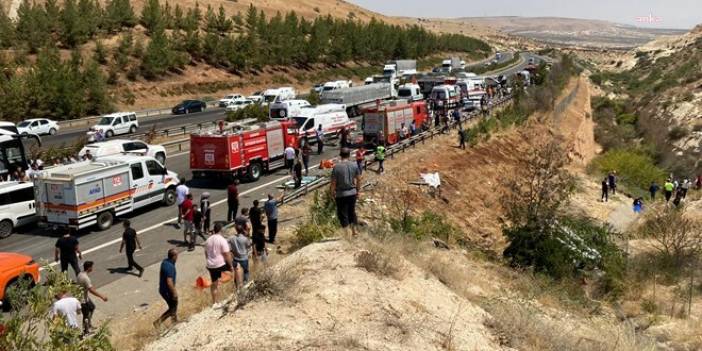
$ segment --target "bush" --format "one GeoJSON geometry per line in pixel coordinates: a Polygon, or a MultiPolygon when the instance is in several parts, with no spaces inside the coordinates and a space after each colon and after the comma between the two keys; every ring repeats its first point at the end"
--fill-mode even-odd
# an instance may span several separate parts
{"type": "Polygon", "coordinates": [[[327,190],[320,194],[319,191],[315,191],[313,199],[309,209],[309,217],[294,230],[293,247],[300,248],[315,242],[317,242],[333,236],[336,231],[340,226],[336,214],[336,205],[334,199],[327,190]]]}
{"type": "Polygon", "coordinates": [[[421,240],[429,238],[438,238],[448,242],[453,238],[459,237],[459,231],[448,220],[444,215],[429,211],[425,211],[419,216],[408,214],[402,218],[399,216],[388,219],[393,230],[399,233],[410,236],[417,240],[421,240]]]}
{"type": "Polygon", "coordinates": [[[268,107],[260,104],[253,104],[247,106],[244,108],[234,111],[227,112],[226,120],[230,122],[239,121],[247,119],[255,119],[258,121],[263,122],[268,121],[269,117],[269,112],[268,107]]]}
{"type": "Polygon", "coordinates": [[[678,270],[682,269],[690,262],[694,262],[702,252],[702,222],[688,218],[685,214],[685,207],[678,208],[667,208],[662,211],[653,211],[647,215],[646,220],[639,230],[639,234],[643,237],[653,238],[653,245],[663,257],[662,263],[678,270]]]}
{"type": "Polygon", "coordinates": [[[676,141],[681,139],[684,137],[686,137],[689,133],[688,129],[682,126],[675,126],[668,132],[668,136],[671,141],[676,141]]]}
{"type": "Polygon", "coordinates": [[[355,254],[354,259],[355,257],[356,266],[381,277],[391,277],[397,279],[401,278],[399,269],[395,261],[386,253],[377,248],[372,248],[368,250],[362,250],[355,254]]]}
{"type": "Polygon", "coordinates": [[[638,117],[636,115],[629,113],[625,113],[618,115],[616,118],[617,123],[621,125],[635,125],[637,121],[638,117]]]}
{"type": "Polygon", "coordinates": [[[603,176],[614,170],[617,171],[621,183],[630,186],[646,190],[652,181],[659,181],[666,178],[666,174],[664,170],[656,166],[652,157],[639,150],[627,149],[618,149],[609,151],[593,160],[591,166],[591,170],[595,172],[598,176],[603,176]]]}

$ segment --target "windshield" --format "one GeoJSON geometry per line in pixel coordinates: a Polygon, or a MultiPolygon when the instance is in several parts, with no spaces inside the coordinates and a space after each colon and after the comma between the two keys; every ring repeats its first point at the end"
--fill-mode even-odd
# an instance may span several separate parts
{"type": "Polygon", "coordinates": [[[102,117],[100,121],[99,120],[98,125],[111,125],[114,118],[112,117],[102,117]]]}
{"type": "Polygon", "coordinates": [[[20,123],[16,126],[21,127],[26,127],[30,125],[32,123],[28,121],[24,121],[20,123]]]}
{"type": "Polygon", "coordinates": [[[326,86],[322,89],[325,91],[329,91],[334,90],[334,87],[332,86],[326,86]]]}
{"type": "Polygon", "coordinates": [[[269,102],[274,102],[276,100],[277,96],[275,95],[266,95],[265,97],[265,101],[271,103],[269,102]]]}
{"type": "Polygon", "coordinates": [[[447,99],[447,95],[445,91],[441,90],[437,90],[432,92],[432,98],[435,99],[442,100],[447,99]]]}
{"type": "Polygon", "coordinates": [[[305,117],[293,117],[293,119],[296,123],[297,128],[300,128],[304,126],[304,123],[309,119],[305,117]]]}
{"type": "Polygon", "coordinates": [[[398,96],[401,97],[407,97],[411,96],[411,90],[409,89],[400,89],[398,92],[398,96]]]}

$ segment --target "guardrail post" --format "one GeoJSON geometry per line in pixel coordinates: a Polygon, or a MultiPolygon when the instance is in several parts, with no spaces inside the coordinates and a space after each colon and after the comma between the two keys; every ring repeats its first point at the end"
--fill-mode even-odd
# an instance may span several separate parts
{"type": "Polygon", "coordinates": [[[184,126],[182,127],[181,127],[183,135],[187,134],[186,133],[186,127],[184,126]]]}
{"type": "Polygon", "coordinates": [[[167,128],[165,131],[165,136],[168,137],[169,137],[169,131],[167,128]]]}

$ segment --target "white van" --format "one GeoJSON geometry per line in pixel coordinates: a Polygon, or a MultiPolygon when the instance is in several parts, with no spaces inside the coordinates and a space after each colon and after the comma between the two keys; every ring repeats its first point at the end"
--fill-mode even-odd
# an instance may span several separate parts
{"type": "Polygon", "coordinates": [[[6,238],[12,234],[14,228],[36,222],[37,218],[36,214],[34,188],[32,182],[0,182],[0,238],[6,238]]]}
{"type": "Polygon", "coordinates": [[[101,118],[96,125],[95,125],[89,129],[88,134],[89,139],[95,135],[99,130],[105,138],[109,138],[115,135],[131,133],[135,133],[139,126],[135,112],[124,112],[122,113],[115,113],[106,115],[101,118]]]}
{"type": "Polygon", "coordinates": [[[287,118],[291,116],[295,116],[300,114],[302,108],[306,107],[310,107],[312,105],[306,100],[287,100],[271,103],[269,106],[269,117],[272,119],[282,119],[287,118]]]}
{"type": "Polygon", "coordinates": [[[406,83],[408,84],[401,85],[398,90],[398,98],[403,99],[410,101],[418,101],[424,99],[420,86],[418,84],[406,83]]]}
{"type": "Polygon", "coordinates": [[[310,140],[314,140],[315,132],[319,125],[322,125],[322,129],[325,135],[337,135],[343,127],[349,130],[356,130],[356,123],[349,119],[346,109],[346,105],[342,104],[326,104],[313,107],[308,107],[302,108],[298,116],[293,116],[292,119],[295,120],[298,127],[300,136],[306,135],[310,140]]]}
{"type": "Polygon", "coordinates": [[[106,230],[113,224],[114,218],[154,203],[162,203],[167,206],[173,205],[176,200],[175,188],[178,183],[178,175],[168,170],[151,156],[117,155],[94,161],[85,161],[72,164],[59,166],[39,172],[35,179],[35,187],[37,202],[37,212],[41,224],[62,226],[76,229],[80,229],[96,225],[101,230],[106,230]]]}
{"type": "Polygon", "coordinates": [[[166,149],[160,145],[154,145],[148,144],[140,140],[122,139],[115,139],[107,141],[92,143],[83,147],[77,155],[82,159],[86,154],[89,151],[93,159],[100,159],[107,156],[118,155],[124,153],[132,153],[140,155],[153,157],[161,163],[165,165],[166,157],[167,156],[166,149]]]}
{"type": "Polygon", "coordinates": [[[296,93],[293,87],[282,87],[275,89],[269,89],[263,92],[263,103],[269,104],[278,101],[290,100],[296,98],[296,93]]]}

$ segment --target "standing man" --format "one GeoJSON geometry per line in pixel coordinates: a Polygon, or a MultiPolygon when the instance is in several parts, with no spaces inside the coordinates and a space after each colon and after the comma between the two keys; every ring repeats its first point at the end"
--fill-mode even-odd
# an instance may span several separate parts
{"type": "Polygon", "coordinates": [[[381,144],[380,144],[376,147],[375,154],[375,158],[378,162],[379,164],[378,173],[383,173],[384,171],[385,150],[385,147],[381,144]]]}
{"type": "Polygon", "coordinates": [[[466,148],[465,132],[462,127],[463,126],[459,125],[458,133],[459,139],[459,148],[465,150],[466,148]]]}
{"type": "Polygon", "coordinates": [[[190,191],[190,190],[185,183],[185,178],[180,178],[179,184],[176,188],[176,197],[177,195],[176,203],[178,207],[177,228],[181,228],[180,227],[182,220],[182,205],[190,191]]]}
{"type": "Polygon", "coordinates": [[[359,172],[362,174],[364,166],[365,160],[365,155],[366,151],[363,146],[359,146],[361,147],[356,151],[356,155],[355,156],[357,165],[359,169],[359,172]]]}
{"type": "Polygon", "coordinates": [[[251,248],[252,244],[245,227],[246,226],[236,225],[237,234],[229,239],[229,245],[233,255],[233,261],[236,272],[237,287],[240,288],[249,280],[249,251],[251,248]],[[241,270],[237,268],[241,266],[241,270]]]}
{"type": "Polygon", "coordinates": [[[650,197],[651,201],[654,201],[655,199],[656,194],[659,189],[659,187],[655,181],[652,181],[650,187],[649,186],[650,197]]]}
{"type": "Polygon", "coordinates": [[[686,177],[680,186],[682,194],[682,199],[684,200],[689,189],[691,182],[686,177]]]}
{"type": "Polygon", "coordinates": [[[67,229],[64,235],[55,242],[55,261],[60,261],[61,272],[66,272],[69,265],[72,267],[77,277],[80,271],[78,260],[83,258],[79,246],[79,242],[76,237],[72,236],[67,229]]]}
{"type": "Polygon", "coordinates": [[[96,307],[89,296],[91,294],[101,299],[105,302],[107,302],[108,298],[97,291],[91,282],[89,275],[93,270],[94,263],[91,261],[86,261],[83,266],[84,271],[78,274],[77,279],[78,285],[82,288],[83,294],[81,304],[81,309],[83,317],[83,331],[84,335],[87,335],[92,327],[91,321],[93,313],[96,307]]]}
{"type": "Polygon", "coordinates": [[[142,247],[136,232],[130,225],[130,221],[128,219],[123,221],[124,230],[120,246],[119,253],[126,247],[126,255],[128,263],[127,271],[131,271],[135,267],[139,272],[138,276],[141,277],[144,271],[143,267],[141,266],[134,260],[133,255],[137,248],[141,250],[142,247]]]}
{"type": "Polygon", "coordinates": [[[261,208],[259,206],[259,200],[257,199],[253,201],[253,205],[249,210],[249,219],[251,223],[252,231],[254,232],[258,230],[262,225],[263,227],[262,220],[262,216],[263,212],[261,208]]]}
{"type": "Polygon", "coordinates": [[[226,239],[221,234],[222,227],[221,223],[216,223],[214,227],[214,232],[205,242],[205,250],[206,266],[209,272],[211,280],[211,288],[212,304],[214,305],[217,300],[219,281],[223,272],[228,271],[234,271],[230,247],[226,239]]]}
{"type": "Polygon", "coordinates": [[[315,137],[317,145],[317,152],[319,156],[323,153],[324,141],[324,133],[322,129],[322,125],[320,123],[319,125],[315,132],[315,137]]]}
{"type": "Polygon", "coordinates": [[[667,203],[669,202],[671,197],[672,197],[673,191],[675,187],[673,183],[671,182],[670,178],[668,178],[665,183],[664,186],[664,194],[666,202],[667,203]]]}
{"type": "Polygon", "coordinates": [[[346,147],[348,143],[348,130],[345,128],[347,127],[342,127],[341,131],[340,132],[340,147],[346,147]]]}
{"type": "Polygon", "coordinates": [[[616,175],[616,171],[613,171],[609,173],[608,178],[609,188],[612,194],[616,194],[616,180],[617,182],[616,175]]]}
{"type": "Polygon", "coordinates": [[[305,142],[302,148],[302,159],[305,171],[305,175],[307,176],[308,174],[308,170],[311,153],[311,148],[309,144],[309,142],[305,142]]]}
{"type": "Polygon", "coordinates": [[[302,184],[302,171],[303,167],[301,162],[299,158],[295,158],[294,162],[293,171],[294,186],[296,190],[297,189],[300,188],[302,184]]]}
{"type": "Polygon", "coordinates": [[[284,151],[285,161],[285,166],[288,171],[289,174],[292,174],[295,157],[296,152],[292,145],[288,145],[285,149],[284,151]]]}
{"type": "Polygon", "coordinates": [[[361,184],[361,174],[356,163],[349,160],[350,152],[349,148],[342,148],[340,153],[341,161],[334,166],[331,177],[331,182],[330,191],[335,197],[338,218],[342,228],[347,228],[350,224],[352,235],[356,237],[356,232],[355,227],[357,223],[357,218],[355,209],[357,197],[360,192],[361,184]]]}
{"type": "Polygon", "coordinates": [[[604,178],[601,184],[601,190],[602,192],[601,197],[601,201],[603,202],[607,202],[608,200],[609,189],[608,185],[607,178],[604,178]]]}
{"type": "Polygon", "coordinates": [[[277,200],[272,194],[268,193],[268,200],[264,203],[264,208],[267,219],[268,231],[268,243],[274,244],[277,233],[278,221],[278,203],[283,201],[285,193],[283,189],[283,192],[277,200]]]}
{"type": "Polygon", "coordinates": [[[191,193],[187,193],[186,200],[181,205],[183,221],[184,221],[184,229],[183,233],[184,237],[184,243],[189,245],[188,251],[194,251],[194,243],[195,239],[194,234],[194,226],[193,222],[194,218],[194,209],[192,201],[193,197],[191,193]]]}
{"type": "Polygon", "coordinates": [[[227,218],[227,222],[232,222],[236,218],[238,210],[239,204],[238,196],[239,196],[237,184],[238,186],[239,182],[238,179],[234,179],[228,187],[227,190],[227,201],[228,205],[227,218]]]}
{"type": "MultiPolygon", "coordinates": [[[[200,206],[200,210],[202,215],[202,234],[209,234],[210,230],[211,221],[210,192],[204,192],[201,196],[200,206]]],[[[204,235],[200,235],[204,237],[204,235]]]]}
{"type": "Polygon", "coordinates": [[[169,309],[161,315],[153,324],[155,328],[159,328],[164,321],[170,317],[175,324],[177,321],[177,317],[178,297],[176,287],[176,263],[178,255],[177,250],[173,248],[168,251],[168,257],[162,261],[160,268],[159,279],[159,293],[166,303],[169,309]]]}
{"type": "Polygon", "coordinates": [[[62,317],[70,328],[79,329],[78,319],[78,315],[81,311],[81,304],[76,298],[71,296],[67,291],[63,290],[56,295],[57,301],[52,305],[51,314],[54,318],[58,316],[62,317]]]}

